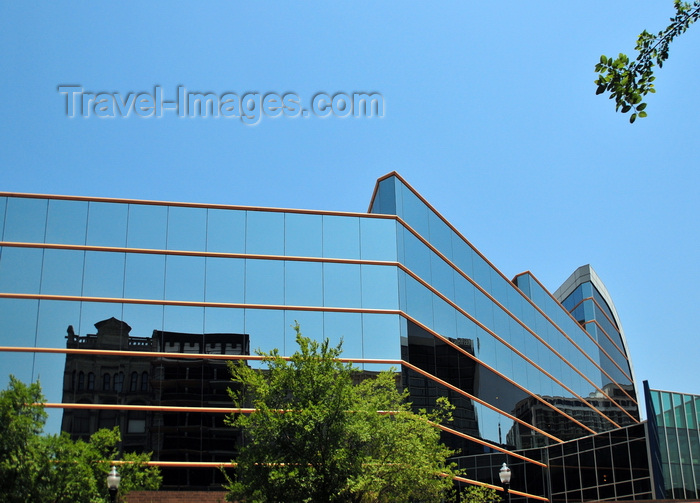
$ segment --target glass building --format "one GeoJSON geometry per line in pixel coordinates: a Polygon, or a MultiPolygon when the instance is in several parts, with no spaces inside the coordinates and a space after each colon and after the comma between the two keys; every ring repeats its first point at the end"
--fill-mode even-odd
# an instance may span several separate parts
{"type": "MultiPolygon", "coordinates": [[[[0,193],[0,366],[24,381],[40,379],[51,410],[49,430],[75,426],[74,436],[89,433],[94,425],[120,425],[135,445],[142,441],[156,460],[175,460],[195,471],[235,450],[236,435],[226,434],[215,420],[189,418],[203,408],[227,407],[219,396],[226,388],[215,361],[248,354],[248,350],[278,348],[283,355],[295,352],[293,324],[298,319],[305,336],[343,341],[344,355],[367,373],[395,367],[416,408],[429,407],[438,396],[447,396],[456,407],[454,422],[444,429],[444,441],[460,452],[456,459],[467,473],[460,483],[498,485],[498,468],[505,461],[513,468],[510,496],[537,500],[652,499],[653,474],[639,444],[646,439],[624,333],[608,291],[590,266],[581,267],[552,295],[529,271],[509,280],[405,181],[395,172],[378,179],[367,214],[79,197],[0,193]],[[180,450],[162,439],[173,432],[195,438],[180,450]],[[191,410],[167,418],[163,408],[179,402],[191,410]],[[196,358],[198,367],[177,361],[196,358]],[[81,411],[79,404],[93,409],[92,415],[81,411]],[[219,441],[217,455],[206,453],[219,441]]],[[[216,484],[215,476],[197,479],[196,485],[216,484]]]]}

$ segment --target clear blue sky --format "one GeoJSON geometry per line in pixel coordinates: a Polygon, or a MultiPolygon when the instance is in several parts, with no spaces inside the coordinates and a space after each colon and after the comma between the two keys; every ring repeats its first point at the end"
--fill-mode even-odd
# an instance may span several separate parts
{"type": "Polygon", "coordinates": [[[658,93],[648,99],[649,117],[631,126],[606,97],[595,96],[593,67],[601,54],[630,53],[640,30],[659,31],[673,12],[672,1],[502,2],[255,1],[195,3],[5,2],[0,3],[0,190],[365,212],[377,177],[396,169],[508,277],[529,269],[553,292],[576,267],[591,262],[612,294],[627,335],[637,376],[657,388],[700,393],[700,345],[696,317],[700,300],[698,127],[697,92],[700,73],[700,25],[672,44],[671,58],[656,77],[658,93]],[[191,91],[221,93],[297,93],[305,104],[318,92],[379,92],[385,99],[384,118],[264,118],[253,127],[231,118],[179,118],[173,111],[160,118],[68,118],[58,86],[70,83],[92,92],[151,93],[160,85],[169,101],[180,84],[191,91]]]}

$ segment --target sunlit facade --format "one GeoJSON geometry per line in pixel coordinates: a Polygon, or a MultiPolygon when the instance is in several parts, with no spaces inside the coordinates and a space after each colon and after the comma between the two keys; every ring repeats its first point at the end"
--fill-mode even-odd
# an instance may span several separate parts
{"type": "MultiPolygon", "coordinates": [[[[551,474],[556,461],[576,451],[578,471],[588,445],[581,438],[626,438],[625,444],[644,437],[633,373],[620,321],[606,288],[588,265],[576,271],[553,296],[529,271],[509,280],[395,172],[378,180],[367,214],[0,193],[0,338],[2,370],[28,382],[39,378],[52,409],[48,428],[58,432],[71,401],[72,372],[78,368],[65,356],[71,339],[86,338],[103,321],[128,324],[131,338],[152,338],[159,334],[183,334],[197,339],[213,333],[244,336],[251,350],[277,348],[287,356],[295,351],[293,324],[297,320],[306,336],[343,342],[344,354],[367,372],[396,367],[416,407],[430,407],[437,396],[448,396],[456,407],[455,418],[444,433],[445,442],[460,451],[457,461],[467,470],[464,483],[498,484],[497,468],[505,461],[513,467],[512,497],[566,501],[589,499],[651,499],[651,476],[628,453],[618,474],[565,484],[551,474]]],[[[148,399],[138,398],[156,408],[166,402],[155,386],[153,360],[187,352],[187,341],[174,348],[158,347],[167,356],[147,355],[138,370],[129,355],[84,353],[94,359],[110,359],[109,379],[123,372],[128,385],[111,398],[129,414],[128,404],[145,390],[140,379],[148,372],[148,399]],[[137,375],[133,398],[129,394],[131,375],[137,375]]],[[[103,426],[121,415],[95,407],[99,415],[91,421],[103,426]]],[[[93,388],[104,387],[104,375],[93,369],[93,388]]],[[[150,443],[155,460],[166,459],[157,442],[150,443]]],[[[117,349],[136,353],[126,338],[117,349]]],[[[196,468],[195,454],[180,459],[196,468]]],[[[212,379],[199,374],[201,387],[212,379]]],[[[135,414],[134,428],[144,427],[135,414]]],[[[210,352],[198,349],[202,359],[210,352]]]]}

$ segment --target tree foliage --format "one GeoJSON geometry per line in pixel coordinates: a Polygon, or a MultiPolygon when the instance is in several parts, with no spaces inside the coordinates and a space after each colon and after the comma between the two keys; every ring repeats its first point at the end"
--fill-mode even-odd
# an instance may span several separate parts
{"type": "Polygon", "coordinates": [[[256,411],[250,414],[238,414],[231,417],[228,423],[242,428],[247,442],[240,452],[235,480],[228,487],[231,501],[262,502],[364,502],[441,501],[450,493],[455,468],[446,460],[454,453],[440,443],[440,432],[430,423],[451,420],[451,405],[444,399],[433,412],[412,413],[406,394],[397,390],[394,372],[383,372],[353,385],[353,365],[339,361],[341,346],[331,347],[328,340],[317,342],[303,337],[296,324],[298,351],[287,360],[280,357],[279,352],[262,353],[267,370],[254,370],[242,362],[231,365],[233,380],[240,384],[239,390],[230,392],[237,407],[254,407],[256,411]]]}
{"type": "MultiPolygon", "coordinates": [[[[8,388],[0,393],[0,501],[8,503],[35,501],[62,503],[94,503],[108,501],[106,478],[110,468],[110,461],[118,458],[119,428],[99,430],[91,436],[89,443],[81,440],[73,441],[67,434],[42,436],[42,432],[47,416],[43,406],[44,400],[39,383],[25,384],[11,376],[8,388]]],[[[145,465],[150,459],[150,454],[125,453],[119,470],[122,479],[119,491],[122,495],[134,489],[159,489],[161,478],[158,468],[145,465]]]]}
{"type": "Polygon", "coordinates": [[[692,4],[678,0],[674,0],[675,15],[670,18],[671,24],[655,35],[645,30],[639,35],[635,48],[638,56],[633,60],[621,52],[616,59],[602,55],[594,70],[599,73],[598,77],[595,82],[598,86],[596,94],[609,93],[609,99],[615,99],[616,110],[624,113],[633,112],[630,117],[630,123],[634,123],[637,118],[643,118],[647,116],[646,108],[647,104],[641,100],[649,93],[655,93],[653,67],[657,64],[660,69],[668,58],[670,43],[678,36],[684,33],[693,22],[700,18],[700,0],[695,0],[692,4]]]}

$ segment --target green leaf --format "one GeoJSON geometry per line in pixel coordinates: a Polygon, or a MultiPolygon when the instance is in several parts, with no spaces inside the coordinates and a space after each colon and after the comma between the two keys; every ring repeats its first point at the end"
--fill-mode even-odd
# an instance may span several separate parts
{"type": "Polygon", "coordinates": [[[642,111],[646,108],[647,104],[646,103],[642,103],[636,107],[636,110],[641,112],[642,111]]]}
{"type": "Polygon", "coordinates": [[[634,123],[637,117],[637,114],[635,113],[630,116],[630,120],[629,118],[630,123],[634,123]]]}
{"type": "Polygon", "coordinates": [[[643,111],[642,111],[638,113],[638,116],[641,118],[647,117],[647,113],[643,111]]]}

